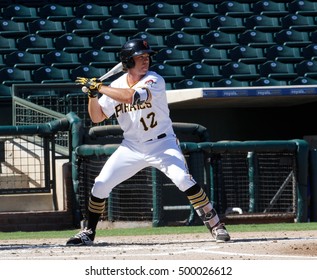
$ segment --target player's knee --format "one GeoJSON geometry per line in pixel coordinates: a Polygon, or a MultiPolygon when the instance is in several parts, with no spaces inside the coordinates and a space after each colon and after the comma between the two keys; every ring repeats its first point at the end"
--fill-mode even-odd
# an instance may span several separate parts
{"type": "Polygon", "coordinates": [[[92,195],[98,198],[102,198],[101,199],[109,197],[109,195],[111,191],[111,189],[107,188],[104,184],[103,182],[97,181],[96,181],[93,186],[92,190],[91,191],[92,195]]]}
{"type": "Polygon", "coordinates": [[[181,176],[179,176],[173,180],[174,183],[179,189],[180,190],[184,192],[191,187],[195,183],[191,177],[186,174],[187,175],[181,176]]]}

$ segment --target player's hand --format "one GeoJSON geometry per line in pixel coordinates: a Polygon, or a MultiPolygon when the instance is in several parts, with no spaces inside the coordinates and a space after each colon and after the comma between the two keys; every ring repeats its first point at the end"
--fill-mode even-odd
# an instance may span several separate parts
{"type": "Polygon", "coordinates": [[[96,78],[91,78],[77,77],[76,82],[79,85],[85,86],[91,93],[96,94],[97,94],[99,90],[102,85],[102,82],[96,78]]]}

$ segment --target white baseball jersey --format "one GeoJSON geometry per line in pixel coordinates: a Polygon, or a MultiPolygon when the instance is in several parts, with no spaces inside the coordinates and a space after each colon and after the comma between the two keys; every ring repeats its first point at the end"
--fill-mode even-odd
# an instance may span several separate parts
{"type": "MultiPolygon", "coordinates": [[[[150,71],[132,88],[147,87],[150,91],[153,98],[142,105],[135,105],[123,104],[112,99],[103,94],[100,98],[99,102],[105,115],[109,117],[115,114],[119,124],[124,132],[124,139],[119,147],[110,157],[95,180],[92,190],[92,194],[96,197],[101,198],[107,198],[114,187],[119,184],[128,179],[144,168],[151,166],[157,168],[170,178],[175,185],[183,192],[193,186],[196,182],[189,173],[186,162],[172,127],[172,122],[169,116],[169,112],[165,89],[165,80],[155,72],[150,71]]],[[[127,73],[123,75],[111,83],[111,87],[122,88],[128,88],[127,79],[127,73]]]]}
{"type": "MultiPolygon", "coordinates": [[[[149,89],[152,95],[152,100],[141,105],[133,105],[120,103],[104,95],[98,100],[102,108],[104,113],[108,118],[115,114],[119,124],[124,132],[124,138],[129,141],[144,142],[154,138],[164,133],[169,134],[174,134],[172,127],[172,122],[169,116],[169,110],[165,90],[165,80],[159,75],[152,71],[148,71],[146,75],[136,84],[131,88],[135,89],[145,87],[149,89]]],[[[127,73],[124,74],[116,80],[112,82],[110,86],[116,88],[128,88],[127,77],[127,73]]]]}

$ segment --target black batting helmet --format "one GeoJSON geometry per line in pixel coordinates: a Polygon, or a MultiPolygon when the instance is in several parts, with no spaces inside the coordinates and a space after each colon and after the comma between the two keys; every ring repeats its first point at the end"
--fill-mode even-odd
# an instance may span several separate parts
{"type": "Polygon", "coordinates": [[[134,39],[127,41],[123,46],[120,52],[120,59],[122,63],[123,67],[123,70],[126,70],[130,68],[134,67],[134,62],[133,57],[139,55],[146,53],[148,53],[150,56],[155,54],[156,52],[152,50],[146,41],[142,39],[134,39]]]}

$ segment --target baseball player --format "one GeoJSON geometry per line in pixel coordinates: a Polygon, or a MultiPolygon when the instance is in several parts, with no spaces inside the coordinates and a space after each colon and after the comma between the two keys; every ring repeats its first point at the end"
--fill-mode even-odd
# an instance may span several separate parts
{"type": "Polygon", "coordinates": [[[151,56],[155,54],[146,41],[139,39],[134,39],[126,42],[121,49],[120,58],[125,73],[115,80],[108,87],[95,78],[90,79],[82,77],[77,78],[76,83],[88,87],[88,111],[92,121],[97,124],[114,115],[123,130],[124,139],[118,148],[105,163],[100,173],[95,179],[88,205],[87,227],[67,241],[66,245],[92,245],[95,238],[98,221],[105,208],[105,201],[112,189],[144,168],[149,166],[157,168],[169,177],[179,190],[185,193],[196,212],[210,231],[215,240],[221,242],[229,241],[230,237],[224,225],[220,223],[219,218],[212,204],[209,200],[203,188],[199,186],[189,172],[178,141],[173,130],[172,122],[169,116],[169,110],[166,96],[165,83],[164,79],[155,72],[149,70],[151,63],[151,56]],[[102,94],[100,98],[96,98],[98,93],[102,94]]]}

